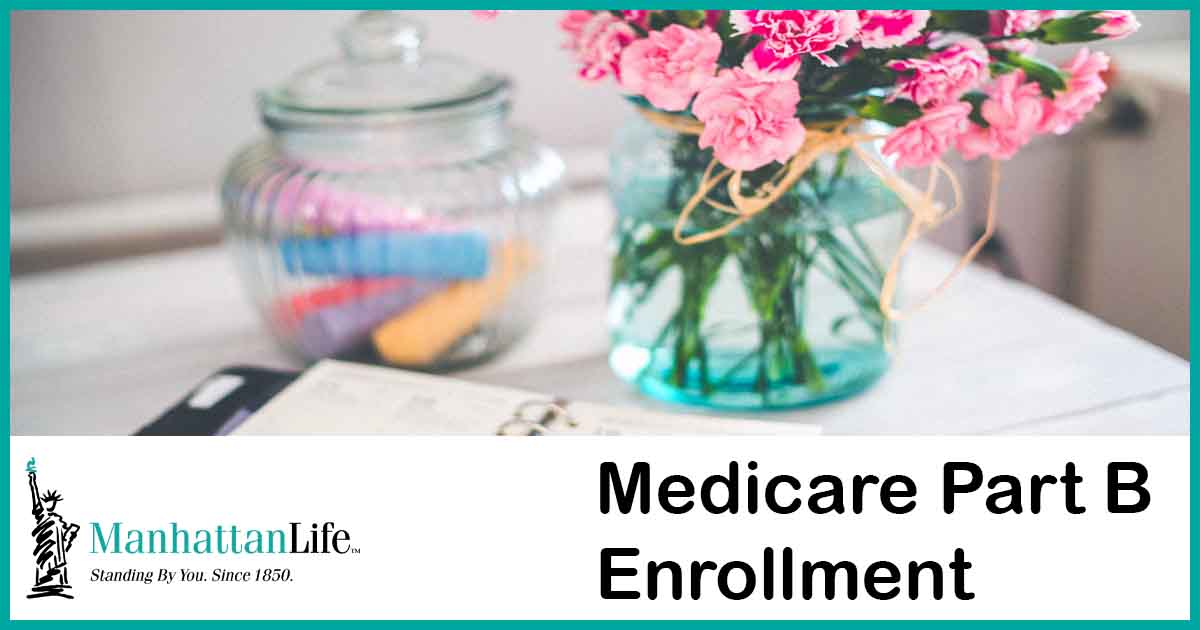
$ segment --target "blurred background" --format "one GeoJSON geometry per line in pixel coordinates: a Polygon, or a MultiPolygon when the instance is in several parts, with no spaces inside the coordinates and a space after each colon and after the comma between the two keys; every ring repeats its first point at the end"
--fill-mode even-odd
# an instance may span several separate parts
{"type": "MultiPolygon", "coordinates": [[[[298,68],[338,54],[333,32],[353,16],[350,12],[13,12],[11,18],[11,259],[13,275],[214,243],[220,236],[216,188],[223,166],[238,148],[263,133],[255,110],[254,91],[279,83],[298,68]]],[[[1104,48],[1114,56],[1113,97],[1068,140],[1038,143],[1004,168],[1000,232],[983,261],[1186,358],[1189,345],[1189,113],[1189,13],[1168,11],[1138,11],[1144,29],[1129,39],[1104,48]]],[[[558,12],[517,12],[484,23],[463,12],[412,12],[428,29],[427,45],[512,74],[518,86],[514,118],[563,151],[567,159],[570,186],[603,187],[606,144],[628,109],[610,85],[590,86],[574,80],[575,66],[559,49],[558,12]]],[[[944,227],[935,240],[952,250],[966,247],[980,228],[984,172],[976,165],[966,165],[970,211],[944,227]]]]}

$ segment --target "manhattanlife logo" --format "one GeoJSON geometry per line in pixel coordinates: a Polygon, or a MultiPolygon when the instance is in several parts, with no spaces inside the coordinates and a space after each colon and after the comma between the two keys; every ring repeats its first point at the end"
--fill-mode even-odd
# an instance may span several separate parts
{"type": "Polygon", "coordinates": [[[102,523],[91,522],[91,554],[359,554],[361,549],[351,545],[350,532],[338,528],[334,522],[328,521],[323,523],[290,522],[284,528],[260,528],[226,524],[195,528],[182,527],[176,522],[169,522],[165,526],[151,528],[131,527],[122,522],[102,523]]]}
{"type": "MultiPolygon", "coordinates": [[[[53,597],[75,600],[67,570],[68,553],[75,547],[85,546],[86,581],[90,583],[174,584],[293,582],[305,576],[293,572],[284,559],[293,554],[340,557],[361,555],[361,549],[352,543],[350,532],[330,520],[298,520],[267,527],[250,522],[211,521],[187,522],[166,519],[145,521],[142,513],[136,518],[100,522],[80,520],[84,525],[70,522],[59,513],[64,495],[40,486],[36,461],[31,457],[25,466],[32,503],[34,578],[27,597],[31,599],[53,597]],[[236,564],[215,567],[209,562],[188,563],[187,557],[209,555],[244,559],[236,564]],[[132,556],[158,556],[163,562],[128,562],[132,556]],[[277,560],[265,564],[252,558],[272,557],[277,560]]],[[[79,579],[79,561],[77,556],[75,578],[79,579]]]]}
{"type": "Polygon", "coordinates": [[[80,529],[79,525],[67,522],[57,511],[58,505],[63,499],[62,495],[54,490],[40,493],[35,458],[29,458],[26,469],[32,502],[32,513],[35,523],[33,530],[35,571],[34,583],[27,597],[31,599],[50,597],[73,599],[67,573],[67,554],[71,549],[80,529]]]}
{"type": "MultiPolygon", "coordinates": [[[[262,554],[328,554],[332,555],[359,554],[361,549],[351,544],[349,532],[328,521],[305,525],[300,522],[290,522],[284,528],[261,528],[230,524],[219,524],[209,527],[187,528],[173,521],[159,528],[132,527],[123,522],[91,523],[91,554],[108,556],[114,559],[128,555],[161,554],[165,559],[201,555],[243,556],[256,557],[262,554]]],[[[261,565],[253,567],[199,569],[180,566],[166,566],[150,570],[139,568],[111,569],[93,568],[90,577],[90,582],[162,583],[293,582],[295,577],[291,568],[261,565]]]]}

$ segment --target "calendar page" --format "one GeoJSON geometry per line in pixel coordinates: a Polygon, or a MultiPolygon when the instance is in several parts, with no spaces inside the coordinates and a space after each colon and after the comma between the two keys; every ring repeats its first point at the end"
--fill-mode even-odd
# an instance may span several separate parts
{"type": "Polygon", "coordinates": [[[472,383],[448,377],[327,360],[315,365],[242,424],[236,434],[495,434],[502,429],[505,434],[537,434],[556,435],[581,434],[817,434],[820,427],[794,423],[654,412],[633,408],[557,399],[553,395],[472,383]]]}

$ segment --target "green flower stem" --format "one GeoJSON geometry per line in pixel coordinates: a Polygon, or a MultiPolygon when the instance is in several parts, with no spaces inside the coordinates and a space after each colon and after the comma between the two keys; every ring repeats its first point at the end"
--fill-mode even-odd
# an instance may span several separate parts
{"type": "Polygon", "coordinates": [[[701,391],[707,394],[711,392],[712,385],[709,373],[708,355],[702,329],[704,316],[711,291],[717,280],[727,253],[725,245],[720,239],[708,243],[686,246],[676,244],[680,268],[683,278],[678,319],[678,333],[675,340],[674,356],[670,381],[672,385],[682,388],[687,386],[689,369],[694,358],[697,363],[701,391]]]}
{"type": "Polygon", "coordinates": [[[878,304],[878,294],[865,289],[860,283],[847,281],[846,275],[830,269],[825,265],[814,263],[813,266],[830,280],[842,289],[854,301],[863,320],[882,338],[884,321],[878,304]]]}
{"type": "Polygon", "coordinates": [[[885,270],[878,259],[874,252],[865,241],[855,225],[849,224],[846,229],[859,249],[860,252],[871,268],[874,273],[872,277],[881,284],[885,274],[885,270]]]}
{"type": "Polygon", "coordinates": [[[863,286],[863,277],[867,278],[873,283],[881,280],[872,269],[849,250],[845,244],[828,232],[818,232],[817,241],[829,255],[831,259],[849,276],[863,286]]]}
{"type": "Polygon", "coordinates": [[[824,392],[826,388],[824,377],[816,360],[815,356],[806,339],[798,334],[791,337],[791,351],[793,359],[803,372],[796,374],[796,383],[805,385],[815,392],[824,392]]]}
{"type": "Polygon", "coordinates": [[[666,341],[671,334],[676,331],[680,318],[680,313],[676,312],[669,320],[660,331],[651,347],[651,358],[641,370],[637,376],[637,380],[644,378],[648,372],[654,365],[654,359],[657,353],[657,349],[663,346],[666,341]]]}
{"type": "Polygon", "coordinates": [[[802,292],[805,287],[806,275],[809,270],[805,269],[797,274],[801,279],[798,287],[792,286],[785,291],[782,311],[786,318],[786,328],[789,333],[784,335],[788,352],[793,364],[793,380],[798,384],[803,384],[816,392],[824,391],[826,386],[820,369],[813,352],[805,336],[801,325],[802,307],[793,297],[793,292],[797,287],[802,292]]]}
{"type": "Polygon", "coordinates": [[[719,389],[727,386],[731,384],[736,374],[746,367],[750,362],[757,358],[758,354],[758,349],[748,353],[743,356],[720,378],[715,387],[719,389]]]}

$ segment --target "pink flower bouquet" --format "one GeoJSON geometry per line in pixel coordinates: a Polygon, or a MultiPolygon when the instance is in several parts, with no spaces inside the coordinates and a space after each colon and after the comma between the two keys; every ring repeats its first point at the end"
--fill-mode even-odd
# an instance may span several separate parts
{"type": "Polygon", "coordinates": [[[641,131],[624,131],[613,156],[612,196],[620,214],[613,271],[611,364],[617,373],[652,395],[676,401],[735,408],[788,407],[843,397],[865,388],[887,368],[891,293],[902,248],[943,217],[943,209],[903,178],[914,168],[946,169],[940,160],[951,150],[966,159],[1009,160],[1038,135],[1066,133],[1097,105],[1104,91],[1108,56],[1083,47],[1061,68],[1037,59],[1037,46],[1124,38],[1139,27],[1131,11],[1052,11],[805,10],[657,11],[568,11],[560,23],[583,80],[612,81],[642,112],[641,131]]]}
{"type": "Polygon", "coordinates": [[[805,122],[836,116],[878,120],[900,128],[888,154],[907,166],[928,166],[949,147],[969,146],[964,155],[1007,159],[1039,133],[1064,133],[1096,104],[1105,87],[1098,75],[1107,68],[1108,56],[1083,49],[1072,63],[1058,69],[1033,57],[1037,43],[1060,44],[1124,38],[1139,28],[1131,11],[992,10],[988,11],[868,10],[568,11],[560,24],[569,37],[566,46],[581,63],[580,76],[594,82],[611,76],[624,91],[658,110],[690,114],[707,124],[697,105],[726,101],[721,126],[733,115],[747,139],[734,143],[711,144],[719,162],[733,169],[751,170],[780,160],[777,151],[802,137],[805,122]],[[971,106],[968,124],[954,127],[954,135],[915,145],[910,140],[940,122],[923,119],[932,115],[944,120],[946,107],[958,100],[971,106]],[[798,91],[798,98],[759,97],[763,94],[780,95],[798,91]],[[731,91],[740,94],[735,107],[730,100],[731,91]],[[1010,109],[1020,101],[1020,115],[1010,109]],[[789,117],[801,125],[784,124],[789,117]]]}

